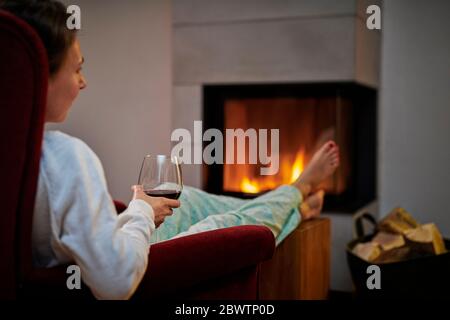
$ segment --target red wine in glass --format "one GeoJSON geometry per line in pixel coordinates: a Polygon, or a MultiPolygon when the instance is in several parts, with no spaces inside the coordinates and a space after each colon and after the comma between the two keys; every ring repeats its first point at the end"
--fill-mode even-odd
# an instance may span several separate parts
{"type": "Polygon", "coordinates": [[[142,186],[147,195],[155,197],[164,197],[172,199],[177,199],[180,197],[183,187],[181,169],[180,163],[178,157],[171,157],[163,155],[147,155],[144,159],[141,168],[138,181],[138,184],[142,186]]]}
{"type": "Polygon", "coordinates": [[[144,191],[148,196],[155,197],[163,197],[176,200],[180,197],[181,193],[181,191],[173,190],[158,190],[152,189],[154,190],[144,190],[144,191]]]}

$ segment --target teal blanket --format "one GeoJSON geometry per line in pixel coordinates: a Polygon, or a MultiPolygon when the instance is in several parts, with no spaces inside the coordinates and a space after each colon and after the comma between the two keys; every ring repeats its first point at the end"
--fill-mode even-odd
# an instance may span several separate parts
{"type": "Polygon", "coordinates": [[[247,200],[226,196],[213,195],[192,187],[184,186],[180,200],[181,204],[180,208],[174,209],[174,214],[166,219],[151,237],[153,243],[191,234],[211,230],[242,225],[262,225],[267,227],[273,232],[277,246],[299,225],[301,218],[298,208],[302,198],[301,194],[296,187],[285,185],[254,199],[247,200]]]}

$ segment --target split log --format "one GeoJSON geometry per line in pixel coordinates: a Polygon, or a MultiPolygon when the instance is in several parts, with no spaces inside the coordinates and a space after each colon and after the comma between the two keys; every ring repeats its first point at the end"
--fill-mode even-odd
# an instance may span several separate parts
{"type": "Polygon", "coordinates": [[[445,253],[446,251],[445,245],[442,237],[438,229],[435,224],[429,223],[414,229],[406,230],[404,234],[408,245],[414,250],[419,253],[426,254],[438,254],[445,253]]]}
{"type": "Polygon", "coordinates": [[[380,254],[373,262],[378,264],[381,263],[391,263],[395,262],[404,261],[413,258],[414,253],[409,246],[404,245],[404,246],[391,249],[392,250],[382,251],[380,254]]]}
{"type": "Polygon", "coordinates": [[[373,242],[367,242],[363,243],[359,243],[352,249],[353,253],[362,259],[371,262],[378,258],[381,253],[381,249],[380,249],[379,245],[373,242]]]}
{"type": "Polygon", "coordinates": [[[379,245],[383,251],[388,251],[405,245],[405,241],[402,235],[384,232],[378,232],[374,238],[371,241],[379,245]]]}
{"type": "Polygon", "coordinates": [[[405,246],[405,241],[403,236],[399,234],[395,234],[384,232],[378,232],[371,242],[378,245],[381,250],[379,255],[374,259],[370,262],[379,263],[387,263],[396,262],[408,259],[411,251],[409,247],[405,246]]]}
{"type": "Polygon", "coordinates": [[[383,219],[380,222],[378,228],[381,231],[389,232],[390,233],[403,234],[405,231],[419,227],[418,223],[405,209],[401,208],[395,208],[383,219]]]}

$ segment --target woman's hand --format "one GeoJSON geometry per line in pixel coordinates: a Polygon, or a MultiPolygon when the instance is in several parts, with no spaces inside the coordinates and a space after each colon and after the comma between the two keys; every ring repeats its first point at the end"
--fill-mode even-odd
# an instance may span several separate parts
{"type": "Polygon", "coordinates": [[[133,195],[133,200],[138,199],[142,200],[146,202],[153,208],[155,219],[155,226],[159,227],[160,224],[164,222],[165,218],[173,214],[173,208],[177,208],[180,207],[180,200],[174,200],[162,197],[152,197],[145,194],[141,185],[132,185],[133,195]]]}

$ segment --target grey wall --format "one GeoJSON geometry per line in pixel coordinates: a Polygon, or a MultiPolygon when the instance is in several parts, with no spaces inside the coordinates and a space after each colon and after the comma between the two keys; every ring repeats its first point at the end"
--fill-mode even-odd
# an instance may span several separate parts
{"type": "MultiPolygon", "coordinates": [[[[450,143],[450,2],[446,1],[405,0],[383,1],[382,15],[381,60],[381,76],[379,96],[379,204],[367,210],[383,216],[394,207],[400,205],[406,208],[421,222],[435,222],[445,236],[450,237],[450,143]]],[[[352,218],[344,215],[328,215],[332,220],[331,289],[348,291],[353,289],[345,255],[345,245],[352,236],[352,218]]]]}
{"type": "Polygon", "coordinates": [[[141,162],[145,153],[170,153],[172,81],[171,74],[171,2],[166,0],[143,1],[139,0],[123,1],[117,0],[109,1],[67,0],[67,4],[77,4],[81,7],[82,28],[79,37],[86,61],[83,70],[88,82],[88,86],[75,103],[66,122],[62,125],[50,126],[81,138],[96,152],[104,166],[110,190],[114,197],[126,201],[130,199],[130,186],[136,183],[141,162]]]}
{"type": "Polygon", "coordinates": [[[450,237],[450,151],[449,147],[450,125],[450,2],[445,0],[422,1],[398,0],[384,2],[382,33],[382,58],[380,104],[380,179],[379,186],[381,215],[386,214],[393,206],[400,205],[404,207],[422,222],[435,222],[443,234],[450,237]]]}

